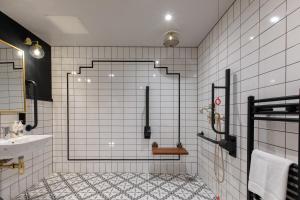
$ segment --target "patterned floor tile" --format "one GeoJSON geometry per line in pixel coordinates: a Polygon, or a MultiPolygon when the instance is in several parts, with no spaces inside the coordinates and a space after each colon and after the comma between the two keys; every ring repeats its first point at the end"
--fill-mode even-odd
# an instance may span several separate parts
{"type": "Polygon", "coordinates": [[[103,181],[103,179],[97,176],[95,177],[94,177],[88,180],[89,183],[93,185],[95,185],[103,181]]]}
{"type": "Polygon", "coordinates": [[[124,194],[121,194],[117,196],[112,198],[112,200],[131,200],[128,196],[124,194]]]}
{"type": "Polygon", "coordinates": [[[79,199],[75,196],[77,195],[71,194],[67,196],[64,196],[63,199],[66,200],[77,200],[79,199]]]}
{"type": "Polygon", "coordinates": [[[40,188],[38,188],[34,190],[28,192],[28,195],[32,198],[43,195],[43,194],[47,194],[48,192],[46,188],[44,187],[40,188]]]}
{"type": "Polygon", "coordinates": [[[137,185],[143,182],[145,180],[137,176],[135,177],[134,177],[130,179],[129,180],[130,183],[137,185]]]}
{"type": "Polygon", "coordinates": [[[157,199],[149,195],[146,195],[142,197],[138,200],[157,200],[157,199]]]}
{"type": "Polygon", "coordinates": [[[203,181],[198,177],[194,177],[183,175],[157,174],[135,173],[87,173],[83,174],[71,173],[54,173],[37,184],[27,189],[24,193],[19,195],[16,199],[19,200],[215,200],[215,196],[203,181]]]}
{"type": "Polygon", "coordinates": [[[161,186],[161,187],[166,190],[170,192],[171,192],[178,188],[179,187],[169,182],[166,183],[161,186]]]}
{"type": "Polygon", "coordinates": [[[59,183],[55,183],[49,186],[52,191],[60,190],[60,189],[68,187],[67,186],[65,182],[57,182],[59,183]]]}
{"type": "Polygon", "coordinates": [[[122,177],[127,180],[135,176],[135,174],[131,173],[124,173],[120,175],[122,177]]]}
{"type": "Polygon", "coordinates": [[[64,189],[57,190],[53,192],[53,194],[57,200],[58,199],[69,195],[73,192],[68,188],[62,188],[64,189]]]}
{"type": "Polygon", "coordinates": [[[186,190],[182,188],[178,190],[175,192],[175,194],[183,199],[187,199],[192,196],[192,193],[187,190],[186,190]]]}
{"type": "Polygon", "coordinates": [[[106,189],[111,187],[111,185],[109,183],[105,182],[100,182],[100,183],[94,186],[99,192],[101,192],[106,189]]]}
{"type": "Polygon", "coordinates": [[[110,183],[114,185],[116,185],[122,182],[123,181],[125,180],[117,176],[115,177],[114,177],[110,179],[109,180],[110,183]]]}
{"type": "Polygon", "coordinates": [[[46,180],[49,185],[52,184],[57,183],[62,181],[63,180],[59,177],[57,176],[55,177],[46,179],[46,180]]]}
{"type": "Polygon", "coordinates": [[[168,197],[164,200],[176,200],[180,199],[176,196],[172,195],[168,197]]]}
{"type": "Polygon", "coordinates": [[[199,188],[200,187],[192,183],[188,183],[183,186],[183,187],[188,190],[192,192],[196,192],[199,188]]]}
{"type": "Polygon", "coordinates": [[[73,185],[72,187],[75,192],[76,190],[76,192],[86,188],[90,186],[86,183],[84,182],[80,182],[78,183],[73,185]]]}
{"type": "Polygon", "coordinates": [[[154,190],[150,193],[158,199],[162,199],[168,195],[168,192],[164,190],[160,189],[162,188],[158,188],[154,190]]]}
{"type": "Polygon", "coordinates": [[[85,199],[86,200],[105,200],[105,198],[98,194],[94,194],[96,195],[93,195],[85,199]]]}
{"type": "Polygon", "coordinates": [[[89,187],[90,188],[87,188],[78,192],[77,194],[83,199],[87,199],[85,198],[92,196],[96,194],[96,191],[93,189],[89,187]]]}
{"type": "Polygon", "coordinates": [[[156,186],[148,182],[146,182],[144,183],[140,185],[139,184],[139,188],[143,189],[144,191],[148,192],[154,188],[156,187],[156,186]]]}
{"type": "Polygon", "coordinates": [[[36,200],[52,200],[51,196],[48,194],[40,196],[39,196],[33,199],[36,200]]]}
{"type": "Polygon", "coordinates": [[[103,195],[107,198],[110,199],[114,196],[118,195],[120,192],[120,191],[115,188],[111,187],[113,188],[109,188],[109,189],[103,191],[103,195]]]}
{"type": "Polygon", "coordinates": [[[82,180],[80,177],[74,177],[68,180],[66,180],[67,183],[71,185],[76,184],[83,181],[82,180]]]}
{"type": "Polygon", "coordinates": [[[130,183],[126,181],[125,181],[121,183],[116,186],[121,190],[124,191],[128,190],[128,189],[133,187],[134,186],[130,183]]]}
{"type": "Polygon", "coordinates": [[[144,193],[143,191],[135,187],[131,189],[126,192],[128,195],[129,196],[135,199],[142,196],[144,193]]]}
{"type": "Polygon", "coordinates": [[[97,176],[97,174],[93,173],[85,173],[87,174],[82,174],[81,177],[82,177],[86,180],[92,179],[93,178],[97,176]]]}
{"type": "Polygon", "coordinates": [[[149,180],[150,182],[151,183],[158,186],[159,185],[160,185],[165,182],[165,181],[161,179],[158,177],[154,177],[153,179],[149,180]]]}
{"type": "Polygon", "coordinates": [[[62,173],[60,174],[64,177],[63,178],[67,180],[72,178],[77,177],[80,175],[76,173],[62,173]]]}

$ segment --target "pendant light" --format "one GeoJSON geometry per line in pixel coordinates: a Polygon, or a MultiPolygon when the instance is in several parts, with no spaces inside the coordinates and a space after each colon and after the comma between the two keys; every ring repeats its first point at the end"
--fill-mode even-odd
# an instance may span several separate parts
{"type": "Polygon", "coordinates": [[[170,31],[166,33],[164,37],[163,45],[166,47],[173,47],[173,48],[177,46],[179,43],[179,36],[178,32],[174,31],[170,31]]]}

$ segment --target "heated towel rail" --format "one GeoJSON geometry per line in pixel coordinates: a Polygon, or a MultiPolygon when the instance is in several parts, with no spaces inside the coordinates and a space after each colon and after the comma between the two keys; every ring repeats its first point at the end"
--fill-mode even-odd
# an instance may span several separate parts
{"type": "MultiPolygon", "coordinates": [[[[248,125],[247,130],[247,182],[248,184],[250,170],[251,156],[254,149],[254,121],[257,120],[271,121],[290,122],[294,122],[298,123],[298,135],[300,132],[300,114],[299,110],[300,102],[300,95],[296,95],[292,96],[288,96],[271,98],[263,99],[256,99],[252,96],[248,96],[248,117],[247,121],[248,125]],[[285,103],[288,101],[290,103],[285,103]]],[[[287,191],[287,200],[300,200],[300,173],[297,171],[299,170],[297,165],[293,164],[290,168],[289,173],[287,191]]],[[[261,199],[259,196],[247,190],[247,200],[261,199]]],[[[300,153],[299,149],[300,145],[300,137],[298,137],[298,164],[300,163],[300,153]]]]}

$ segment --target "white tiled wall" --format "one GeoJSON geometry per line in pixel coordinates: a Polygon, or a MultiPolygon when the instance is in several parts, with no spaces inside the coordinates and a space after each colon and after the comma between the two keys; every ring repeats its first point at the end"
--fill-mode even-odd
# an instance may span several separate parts
{"type": "MultiPolygon", "coordinates": [[[[210,103],[211,83],[224,86],[224,75],[226,67],[231,69],[231,134],[237,135],[238,143],[237,159],[233,158],[226,154],[225,161],[226,178],[224,183],[220,185],[221,199],[232,199],[241,200],[246,199],[246,179],[247,107],[247,97],[253,95],[257,98],[263,98],[298,94],[300,86],[300,35],[300,0],[237,0],[201,43],[198,50],[198,108],[206,106],[210,103]]],[[[256,147],[265,151],[289,158],[296,161],[297,145],[297,124],[260,121],[256,123],[257,128],[256,135],[256,147]]],[[[198,172],[207,184],[217,193],[217,185],[214,177],[213,164],[214,145],[198,138],[198,172]]],[[[203,131],[214,139],[215,135],[211,130],[206,115],[198,113],[198,131],[203,131]]],[[[225,106],[220,106],[219,111],[223,111],[225,106]]],[[[219,93],[224,102],[223,93],[219,93]]]]}
{"type": "MultiPolygon", "coordinates": [[[[52,71],[54,107],[53,113],[54,125],[54,170],[60,172],[102,172],[106,171],[123,172],[156,172],[183,173],[187,172],[193,174],[197,173],[197,142],[196,138],[197,120],[197,48],[177,48],[173,49],[163,48],[135,47],[52,47],[52,71]],[[160,60],[160,66],[169,67],[169,72],[181,72],[181,141],[190,153],[188,156],[182,156],[180,161],[67,161],[67,119],[66,72],[79,71],[79,66],[91,66],[91,61],[96,59],[117,60],[160,60]]],[[[154,140],[161,146],[175,146],[177,142],[178,106],[178,77],[167,76],[165,70],[159,70],[153,69],[153,64],[115,63],[98,64],[92,69],[84,69],[81,75],[70,76],[70,158],[117,159],[136,159],[161,158],[151,156],[151,145],[154,140]],[[145,85],[150,85],[150,123],[152,130],[152,140],[143,139],[143,130],[145,123],[145,85]]],[[[163,158],[175,158],[170,155],[163,158]]]]}
{"type": "MultiPolygon", "coordinates": [[[[23,175],[19,175],[17,169],[11,170],[12,169],[2,170],[0,168],[0,195],[4,200],[8,200],[13,199],[20,193],[31,186],[36,183],[44,177],[49,176],[52,172],[52,141],[49,141],[44,149],[33,153],[28,153],[24,155],[25,163],[25,172],[23,175]]],[[[52,135],[52,102],[38,101],[38,110],[39,112],[38,127],[30,132],[25,134],[48,134],[52,135]]],[[[19,120],[17,115],[0,115],[0,126],[3,127],[11,125],[15,120],[19,120]]],[[[27,111],[26,118],[28,124],[32,124],[33,115],[33,103],[31,100],[27,100],[27,111]]],[[[13,160],[17,162],[17,159],[13,160]]]]}

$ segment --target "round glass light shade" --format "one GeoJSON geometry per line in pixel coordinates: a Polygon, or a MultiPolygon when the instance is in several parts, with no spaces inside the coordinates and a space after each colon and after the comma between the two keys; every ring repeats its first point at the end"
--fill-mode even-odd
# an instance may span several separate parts
{"type": "Polygon", "coordinates": [[[177,32],[173,31],[170,31],[166,33],[164,37],[163,45],[166,47],[174,47],[178,45],[179,43],[179,37],[177,32]]]}
{"type": "Polygon", "coordinates": [[[33,45],[29,48],[29,52],[31,56],[37,59],[40,59],[44,57],[45,53],[42,47],[43,46],[41,46],[37,43],[33,45]]]}

